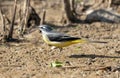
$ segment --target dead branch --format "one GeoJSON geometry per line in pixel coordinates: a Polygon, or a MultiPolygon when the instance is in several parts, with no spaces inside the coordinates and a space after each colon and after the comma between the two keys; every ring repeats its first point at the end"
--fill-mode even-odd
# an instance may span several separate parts
{"type": "Polygon", "coordinates": [[[25,22],[26,23],[25,19],[26,21],[26,17],[27,13],[26,15],[27,8],[27,4],[28,0],[25,0],[23,8],[23,16],[22,18],[21,10],[21,8],[19,12],[20,20],[20,28],[21,26],[20,31],[20,36],[22,36],[24,32],[22,31],[25,31],[25,24],[26,26],[25,22]],[[23,19],[23,17],[24,17],[24,18],[23,19]]]}
{"type": "Polygon", "coordinates": [[[14,10],[12,18],[12,20],[9,33],[8,36],[9,41],[11,39],[12,39],[14,27],[15,16],[16,14],[17,4],[17,0],[15,0],[14,6],[14,10]]]}
{"type": "Polygon", "coordinates": [[[2,31],[5,32],[5,21],[4,16],[1,8],[0,10],[2,23],[2,31]]]}
{"type": "Polygon", "coordinates": [[[1,18],[2,22],[2,31],[3,39],[2,37],[3,41],[6,41],[6,33],[5,22],[5,18],[3,14],[2,9],[0,9],[1,18]]]}
{"type": "Polygon", "coordinates": [[[46,10],[43,10],[43,13],[41,21],[41,25],[45,23],[45,22],[46,10]]]}
{"type": "Polygon", "coordinates": [[[64,4],[64,9],[66,16],[68,22],[72,22],[74,20],[74,16],[71,10],[71,8],[70,1],[68,0],[63,0],[64,4]]]}
{"type": "Polygon", "coordinates": [[[10,23],[11,25],[11,22],[9,18],[5,15],[4,16],[7,21],[9,25],[10,23]]]}
{"type": "Polygon", "coordinates": [[[19,22],[20,20],[18,31],[19,35],[21,35],[23,24],[22,13],[21,14],[22,10],[21,12],[21,6],[18,12],[19,12],[19,22]]]}
{"type": "Polygon", "coordinates": [[[65,16],[67,19],[67,23],[69,24],[75,22],[80,22],[82,21],[78,19],[77,16],[76,17],[73,11],[75,10],[72,10],[76,8],[74,7],[75,8],[71,7],[75,5],[74,4],[74,0],[63,0],[63,6],[65,14],[65,16]],[[70,5],[72,4],[72,6],[70,5]],[[71,2],[70,3],[70,1],[71,1],[71,2]],[[71,10],[71,8],[72,8],[72,9],[71,10]]]}
{"type": "Polygon", "coordinates": [[[30,28],[31,30],[32,26],[39,25],[40,24],[40,20],[41,20],[39,16],[36,12],[34,8],[30,5],[30,0],[25,0],[24,6],[23,9],[24,7],[23,12],[23,16],[21,16],[22,14],[21,15],[19,14],[21,18],[20,21],[21,19],[20,27],[21,25],[20,32],[20,36],[21,36],[28,30],[30,30],[27,28],[30,28]]]}
{"type": "Polygon", "coordinates": [[[76,14],[76,9],[75,4],[75,0],[70,0],[71,7],[71,11],[76,14]]]}
{"type": "Polygon", "coordinates": [[[60,68],[65,69],[77,69],[75,68],[80,69],[86,71],[95,71],[102,70],[106,71],[107,70],[111,70],[111,66],[98,66],[100,65],[88,66],[82,65],[80,66],[64,66],[60,68]]]}
{"type": "Polygon", "coordinates": [[[25,32],[28,21],[30,14],[31,10],[30,9],[30,0],[26,0],[26,6],[25,19],[25,23],[23,29],[23,34],[25,32]]]}
{"type": "Polygon", "coordinates": [[[112,0],[108,0],[108,7],[106,8],[110,8],[112,3],[112,0]]]}

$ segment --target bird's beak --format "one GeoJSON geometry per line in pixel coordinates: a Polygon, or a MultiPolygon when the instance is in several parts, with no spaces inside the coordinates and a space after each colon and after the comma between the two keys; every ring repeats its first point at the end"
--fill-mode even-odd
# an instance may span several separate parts
{"type": "Polygon", "coordinates": [[[41,34],[40,26],[36,26],[35,28],[37,31],[38,29],[41,34]]]}
{"type": "Polygon", "coordinates": [[[41,28],[39,26],[35,26],[36,30],[37,29],[41,28]]]}
{"type": "Polygon", "coordinates": [[[35,28],[39,29],[41,27],[39,26],[35,26],[35,28]]]}

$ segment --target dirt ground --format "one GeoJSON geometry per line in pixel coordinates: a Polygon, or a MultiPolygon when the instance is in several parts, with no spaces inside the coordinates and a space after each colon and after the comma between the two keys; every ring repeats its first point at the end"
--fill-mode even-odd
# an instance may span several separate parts
{"type": "MultiPolygon", "coordinates": [[[[56,29],[55,30],[72,36],[86,38],[90,40],[97,41],[104,41],[108,43],[91,43],[77,44],[73,45],[63,48],[62,53],[61,51],[60,53],[58,49],[51,50],[49,46],[42,40],[41,35],[38,30],[35,31],[31,33],[24,36],[26,38],[22,41],[18,42],[12,42],[6,43],[4,44],[0,43],[0,78],[120,78],[120,32],[120,28],[119,24],[113,24],[96,22],[95,23],[89,24],[75,24],[68,26],[54,26],[52,27],[56,29]],[[64,66],[59,68],[55,67],[51,67],[51,63],[57,60],[63,62],[64,66]]],[[[54,12],[50,12],[49,10],[48,17],[45,19],[52,21],[49,19],[55,20],[55,18],[59,20],[60,16],[58,13],[58,11],[54,10],[54,12]],[[56,18],[52,17],[52,15],[56,14],[56,18]]]]}
{"type": "Polygon", "coordinates": [[[72,45],[63,49],[60,53],[58,49],[52,50],[50,50],[50,47],[42,41],[41,35],[38,31],[34,31],[34,32],[28,35],[25,36],[30,39],[27,41],[17,43],[13,42],[0,45],[0,77],[3,78],[119,78],[120,76],[120,35],[119,37],[120,32],[119,27],[120,29],[119,24],[94,23],[92,24],[80,24],[76,26],[56,27],[58,31],[66,33],[70,35],[80,37],[84,37],[89,39],[92,40],[106,41],[109,43],[92,43],[78,44],[72,45]],[[57,60],[63,62],[63,63],[65,67],[56,68],[52,68],[51,65],[52,61],[53,62],[57,60]]]}

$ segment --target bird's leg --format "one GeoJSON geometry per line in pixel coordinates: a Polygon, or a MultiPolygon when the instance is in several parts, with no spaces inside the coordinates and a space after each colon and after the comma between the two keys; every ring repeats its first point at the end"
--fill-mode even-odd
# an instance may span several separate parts
{"type": "Polygon", "coordinates": [[[49,52],[49,46],[46,46],[46,51],[49,52]]]}
{"type": "Polygon", "coordinates": [[[59,52],[61,52],[63,48],[59,48],[59,52]]]}
{"type": "Polygon", "coordinates": [[[53,46],[52,45],[51,50],[58,48],[59,50],[60,53],[62,50],[62,48],[60,48],[53,46]]]}
{"type": "Polygon", "coordinates": [[[51,49],[52,50],[57,48],[58,47],[52,46],[51,49]]]}
{"type": "MultiPolygon", "coordinates": [[[[59,48],[54,46],[53,47],[52,45],[51,50],[56,49],[58,48],[59,50],[60,53],[62,50],[62,48],[59,48]]],[[[58,52],[55,58],[58,58],[60,54],[58,52]]]]}

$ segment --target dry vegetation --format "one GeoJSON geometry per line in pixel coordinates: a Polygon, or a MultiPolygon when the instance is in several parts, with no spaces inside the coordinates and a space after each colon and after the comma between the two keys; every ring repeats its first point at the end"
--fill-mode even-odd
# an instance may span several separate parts
{"type": "Polygon", "coordinates": [[[14,14],[14,1],[12,0],[0,0],[1,13],[0,24],[1,29],[0,32],[0,78],[120,78],[120,28],[120,24],[119,23],[115,23],[99,22],[100,21],[90,23],[86,23],[85,19],[86,15],[84,15],[84,11],[89,4],[93,4],[89,8],[94,10],[102,8],[114,8],[118,15],[120,11],[119,0],[112,0],[112,1],[112,3],[107,5],[106,2],[111,0],[99,0],[99,1],[98,4],[93,5],[94,1],[98,1],[98,0],[92,0],[85,6],[79,5],[82,0],[75,0],[77,5],[76,12],[73,12],[73,16],[74,14],[78,20],[79,19],[80,21],[76,23],[71,23],[73,22],[65,17],[67,17],[64,10],[63,5],[63,0],[31,0],[30,4],[30,6],[28,1],[27,3],[27,10],[25,13],[25,6],[22,6],[25,4],[25,0],[17,0],[17,4],[16,15],[14,14]],[[53,26],[57,31],[66,33],[70,35],[80,37],[87,38],[93,40],[107,41],[109,43],[95,43],[77,44],[64,48],[60,54],[59,49],[51,50],[50,51],[50,47],[46,44],[44,42],[41,37],[41,35],[37,29],[34,27],[41,23],[40,22],[40,18],[41,19],[43,23],[53,26]],[[57,60],[63,62],[64,66],[59,68],[55,67],[53,68],[49,65],[53,62],[57,60]],[[6,39],[6,35],[9,35],[11,25],[14,25],[14,29],[12,39],[3,40],[6,39]],[[36,15],[32,17],[36,17],[38,19],[33,19],[34,21],[27,22],[30,14],[36,15]],[[43,12],[46,11],[45,21],[43,21],[43,12]],[[14,15],[15,15],[15,20],[13,20],[14,18],[13,14],[14,15]],[[21,30],[22,25],[23,26],[23,30],[21,30]],[[100,3],[103,1],[102,5],[100,3]],[[32,13],[30,12],[31,10],[32,8],[32,13]],[[13,21],[14,23],[11,22],[13,21]]]}

